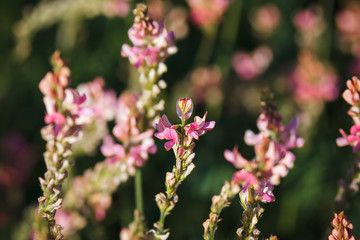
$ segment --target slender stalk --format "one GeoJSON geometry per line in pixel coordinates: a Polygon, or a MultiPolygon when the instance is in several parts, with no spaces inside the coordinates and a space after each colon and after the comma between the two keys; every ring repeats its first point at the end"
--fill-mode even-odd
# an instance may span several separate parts
{"type": "Polygon", "coordinates": [[[321,56],[325,59],[329,59],[331,51],[332,37],[332,28],[333,14],[335,1],[333,0],[323,0],[322,3],[323,4],[324,16],[326,23],[326,29],[323,35],[323,39],[321,51],[321,56]]]}
{"type": "Polygon", "coordinates": [[[239,28],[242,8],[242,0],[235,0],[232,4],[227,13],[224,19],[223,26],[220,33],[219,39],[219,43],[215,53],[216,60],[215,61],[221,69],[225,80],[231,67],[231,54],[234,48],[237,36],[235,33],[237,33],[237,29],[239,28]]]}
{"type": "Polygon", "coordinates": [[[215,43],[217,30],[218,28],[218,24],[217,24],[210,29],[204,30],[203,33],[202,39],[199,47],[194,59],[195,66],[207,65],[210,61],[211,56],[213,52],[215,43]]]}
{"type": "Polygon", "coordinates": [[[141,169],[139,168],[137,168],[135,174],[135,194],[136,208],[141,215],[143,215],[144,214],[143,205],[142,186],[142,176],[141,169]]]}

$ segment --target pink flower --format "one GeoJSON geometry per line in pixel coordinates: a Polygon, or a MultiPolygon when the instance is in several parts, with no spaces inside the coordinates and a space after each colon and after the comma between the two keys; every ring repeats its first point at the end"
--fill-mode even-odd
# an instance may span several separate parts
{"type": "Polygon", "coordinates": [[[229,4],[229,0],[187,0],[191,10],[190,11],[190,18],[194,24],[198,25],[201,28],[206,28],[220,21],[229,4]]]}
{"type": "Polygon", "coordinates": [[[249,161],[247,160],[238,152],[238,148],[236,147],[232,150],[233,151],[227,150],[224,151],[224,155],[225,159],[231,163],[237,168],[239,169],[244,168],[249,165],[249,161]]]}
{"type": "Polygon", "coordinates": [[[291,82],[293,89],[296,101],[301,104],[305,103],[314,102],[318,102],[331,101],[336,99],[338,95],[338,78],[334,69],[330,66],[326,65],[319,60],[314,53],[309,50],[303,50],[299,53],[298,60],[298,65],[292,73],[290,77],[291,82]]]}
{"type": "Polygon", "coordinates": [[[304,140],[303,138],[299,138],[297,133],[298,123],[298,118],[294,118],[284,129],[284,130],[280,132],[279,137],[282,143],[285,147],[287,149],[291,149],[297,147],[301,148],[304,144],[304,140]]]}
{"type": "Polygon", "coordinates": [[[185,128],[186,133],[192,137],[198,140],[198,137],[204,135],[207,131],[212,130],[215,126],[215,121],[205,122],[207,114],[207,112],[206,112],[203,117],[204,118],[201,118],[197,116],[194,118],[194,122],[187,126],[185,128]]]}
{"type": "Polygon", "coordinates": [[[176,111],[178,116],[181,120],[185,121],[190,118],[191,114],[192,116],[193,108],[193,103],[191,99],[189,98],[179,98],[176,103],[176,111]]]}
{"type": "Polygon", "coordinates": [[[348,102],[350,105],[355,106],[359,105],[360,101],[360,94],[359,96],[360,88],[360,81],[356,76],[352,77],[352,80],[348,80],[346,83],[346,84],[348,88],[343,92],[342,96],[346,102],[348,102]]]}
{"type": "Polygon", "coordinates": [[[281,17],[280,14],[278,7],[272,4],[266,4],[257,9],[256,11],[251,18],[251,23],[254,29],[260,34],[264,36],[268,36],[271,35],[278,25],[281,17]]]}
{"type": "Polygon", "coordinates": [[[316,30],[317,24],[319,20],[315,13],[311,10],[310,9],[306,9],[299,12],[295,15],[294,20],[293,20],[296,27],[301,31],[312,31],[316,30]]]}
{"type": "Polygon", "coordinates": [[[274,195],[272,191],[274,187],[271,183],[265,180],[265,181],[260,182],[260,187],[256,192],[256,198],[258,201],[265,202],[271,202],[275,200],[275,199],[274,195]]]}
{"type": "Polygon", "coordinates": [[[104,138],[103,144],[100,149],[101,149],[102,154],[107,158],[104,160],[108,163],[114,163],[118,161],[119,161],[125,157],[125,152],[123,146],[122,146],[119,144],[115,144],[113,138],[109,135],[104,138]]]}
{"type": "Polygon", "coordinates": [[[169,128],[165,128],[163,131],[155,133],[155,137],[160,138],[158,139],[163,139],[172,140],[167,142],[164,145],[166,150],[169,151],[175,144],[179,142],[179,138],[177,133],[176,130],[169,128]]]}
{"type": "Polygon", "coordinates": [[[356,124],[352,126],[350,130],[350,135],[348,135],[341,129],[339,130],[341,134],[344,137],[336,139],[338,146],[344,146],[348,145],[353,146],[353,152],[358,152],[360,148],[360,124],[356,124]]]}
{"type": "Polygon", "coordinates": [[[162,139],[166,139],[171,141],[166,142],[165,145],[164,144],[166,150],[169,151],[175,144],[179,142],[179,139],[177,131],[174,129],[172,125],[169,121],[166,115],[163,115],[160,119],[158,124],[156,124],[156,127],[158,131],[159,132],[155,133],[155,137],[156,137],[162,140],[162,139]]]}
{"type": "Polygon", "coordinates": [[[253,186],[256,190],[259,186],[259,183],[257,179],[254,174],[243,169],[241,169],[234,174],[232,179],[235,183],[240,184],[238,183],[243,183],[245,187],[253,186]]]}
{"type": "Polygon", "coordinates": [[[129,29],[128,34],[129,37],[134,46],[132,47],[127,44],[124,44],[121,51],[122,56],[128,57],[131,64],[138,68],[146,66],[154,66],[156,65],[170,55],[176,53],[177,49],[174,45],[174,32],[167,32],[165,28],[163,23],[159,23],[146,16],[146,9],[145,5],[138,5],[138,7],[135,11],[135,20],[133,26],[129,29]]]}
{"type": "Polygon", "coordinates": [[[239,78],[247,80],[251,80],[257,77],[265,71],[271,63],[273,56],[272,52],[270,48],[266,46],[261,46],[257,48],[251,53],[239,52],[235,53],[233,57],[232,64],[239,78]]]}

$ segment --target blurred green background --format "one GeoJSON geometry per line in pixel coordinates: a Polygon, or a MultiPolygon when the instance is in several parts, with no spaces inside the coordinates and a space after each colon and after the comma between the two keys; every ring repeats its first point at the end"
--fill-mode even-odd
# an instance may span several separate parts
{"type": "MultiPolygon", "coordinates": [[[[241,153],[249,159],[254,155],[252,148],[245,145],[243,138],[246,128],[257,132],[256,121],[259,112],[259,93],[262,87],[268,87],[275,93],[275,97],[286,124],[294,115],[307,115],[309,123],[301,128],[301,136],[305,138],[305,147],[294,151],[296,158],[295,166],[274,191],[276,201],[265,206],[265,211],[259,225],[263,238],[273,234],[282,239],[327,239],[334,209],[334,199],[339,178],[344,177],[355,156],[350,147],[338,148],[335,141],[339,135],[338,128],[348,131],[352,123],[346,113],[349,107],[341,97],[341,93],[345,88],[345,81],[358,72],[351,67],[356,61],[356,55],[340,47],[340,34],[336,24],[336,15],[347,7],[344,1],[277,0],[271,1],[253,1],[233,0],[225,12],[223,18],[205,31],[191,22],[190,17],[184,19],[189,32],[181,39],[177,39],[178,53],[167,60],[168,70],[164,77],[169,86],[163,96],[166,100],[166,111],[171,122],[176,122],[175,103],[177,98],[185,95],[193,97],[196,104],[195,113],[201,115],[208,110],[208,120],[216,120],[216,127],[199,141],[195,149],[197,155],[195,162],[196,168],[179,189],[179,202],[165,223],[171,230],[170,239],[201,239],[203,231],[202,224],[208,217],[212,195],[218,194],[225,180],[229,180],[236,169],[223,158],[223,151],[238,145],[241,153]],[[317,43],[316,52],[320,60],[331,64],[337,73],[339,93],[334,101],[318,100],[313,103],[300,103],[295,100],[293,89],[290,85],[291,72],[296,67],[298,54],[304,46],[299,40],[299,32],[293,23],[294,14],[315,4],[321,8],[326,27],[320,36],[312,40],[317,43]],[[266,69],[251,80],[241,79],[232,66],[232,56],[239,51],[252,52],[257,46],[266,44],[272,51],[272,61],[266,69]],[[197,67],[217,65],[222,75],[221,82],[215,86],[221,93],[210,92],[201,102],[193,89],[194,83],[191,79],[191,74],[197,67]],[[281,17],[273,34],[265,37],[257,34],[251,22],[251,17],[255,10],[270,2],[277,7],[281,17]]],[[[38,84],[47,71],[51,70],[49,59],[54,50],[61,49],[63,57],[71,70],[71,87],[89,81],[98,76],[104,77],[107,88],[114,88],[118,95],[128,86],[132,86],[132,71],[127,59],[120,57],[121,44],[130,42],[126,33],[133,21],[133,15],[108,17],[103,14],[92,16],[79,16],[66,23],[47,16],[48,22],[56,21],[31,34],[28,56],[19,56],[19,52],[27,52],[29,47],[15,51],[17,42],[14,36],[15,24],[41,2],[33,0],[6,0],[0,2],[0,220],[0,239],[11,239],[12,233],[17,230],[28,205],[37,205],[37,198],[42,193],[37,179],[46,171],[42,156],[46,145],[40,136],[45,110],[38,84]]],[[[103,222],[91,224],[80,232],[81,239],[118,239],[119,230],[131,222],[134,205],[133,178],[119,187],[113,197],[114,203],[103,222]]],[[[165,171],[170,171],[174,161],[172,153],[164,151],[163,142],[157,140],[158,152],[150,158],[143,170],[145,213],[148,226],[158,219],[158,210],[154,200],[155,194],[164,190],[165,171]]],[[[240,224],[242,210],[236,199],[224,212],[216,235],[217,239],[233,239],[240,224]]],[[[149,2],[150,9],[163,4],[161,18],[166,18],[172,7],[181,7],[187,11],[191,10],[188,3],[182,0],[149,2]]],[[[79,174],[103,159],[99,151],[96,156],[76,158],[75,173],[79,174]]],[[[351,211],[345,213],[355,227],[355,236],[360,236],[359,196],[354,196],[351,211]]],[[[135,2],[130,2],[130,9],[134,8],[135,2]]],[[[51,0],[42,2],[56,2],[51,0]]]]}

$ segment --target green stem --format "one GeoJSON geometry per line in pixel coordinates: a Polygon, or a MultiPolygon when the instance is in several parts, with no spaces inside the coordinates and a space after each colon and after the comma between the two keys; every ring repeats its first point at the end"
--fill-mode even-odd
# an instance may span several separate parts
{"type": "Polygon", "coordinates": [[[208,29],[203,31],[203,34],[201,42],[195,57],[194,64],[196,66],[206,65],[210,62],[210,58],[213,52],[215,42],[216,34],[216,29],[218,29],[218,25],[216,25],[212,27],[214,28],[208,29]]]}
{"type": "Polygon", "coordinates": [[[229,71],[231,67],[231,57],[234,47],[237,36],[236,34],[240,24],[241,13],[242,9],[242,0],[235,0],[231,5],[227,13],[224,18],[223,26],[220,33],[218,48],[216,50],[215,55],[217,59],[215,61],[217,65],[221,68],[224,79],[226,79],[229,71]]]}
{"type": "Polygon", "coordinates": [[[141,169],[137,168],[135,174],[135,194],[136,208],[141,215],[144,215],[143,205],[142,188],[142,182],[141,169]]]}
{"type": "Polygon", "coordinates": [[[323,59],[329,59],[331,51],[332,35],[332,29],[333,13],[335,0],[323,0],[323,4],[324,16],[326,24],[326,29],[323,35],[323,37],[322,48],[319,50],[322,50],[321,55],[322,58],[323,56],[323,59]]]}

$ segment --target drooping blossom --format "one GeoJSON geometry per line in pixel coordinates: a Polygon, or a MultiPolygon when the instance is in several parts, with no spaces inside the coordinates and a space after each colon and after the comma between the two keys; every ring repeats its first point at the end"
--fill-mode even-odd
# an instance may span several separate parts
{"type": "Polygon", "coordinates": [[[228,0],[187,0],[187,2],[190,8],[190,18],[192,22],[200,28],[202,29],[210,27],[222,20],[222,17],[224,13],[227,9],[229,5],[230,1],[228,0]]]}
{"type": "Polygon", "coordinates": [[[266,46],[261,46],[257,48],[251,53],[241,52],[235,53],[232,60],[232,65],[239,78],[246,80],[251,80],[257,77],[261,74],[266,71],[271,62],[273,58],[272,52],[270,48],[266,46]]]}
{"type": "Polygon", "coordinates": [[[134,46],[132,47],[127,44],[124,44],[121,51],[122,56],[128,57],[130,62],[137,68],[144,67],[153,67],[170,55],[176,53],[177,49],[174,45],[173,38],[174,40],[174,33],[170,32],[168,33],[164,26],[164,23],[159,23],[153,20],[146,15],[146,6],[139,4],[137,8],[134,11],[135,18],[133,26],[129,29],[128,34],[130,39],[134,46]]]}
{"type": "Polygon", "coordinates": [[[274,32],[278,25],[280,21],[281,17],[280,12],[277,6],[273,4],[266,4],[261,6],[252,13],[250,17],[250,22],[255,31],[261,36],[264,37],[268,37],[274,32]]]}
{"type": "Polygon", "coordinates": [[[299,54],[298,58],[298,62],[296,67],[290,76],[292,88],[295,96],[295,100],[300,104],[304,103],[315,102],[325,102],[334,100],[337,98],[339,90],[338,82],[338,78],[334,69],[330,66],[323,63],[309,50],[302,50],[299,54]]]}

